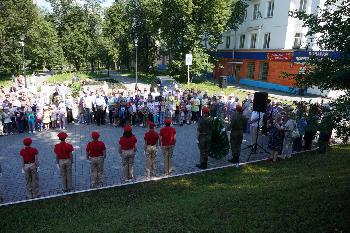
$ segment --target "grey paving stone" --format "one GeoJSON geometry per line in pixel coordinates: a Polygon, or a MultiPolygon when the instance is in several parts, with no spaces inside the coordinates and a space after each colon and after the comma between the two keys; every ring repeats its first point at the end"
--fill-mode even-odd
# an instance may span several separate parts
{"type": "MultiPolygon", "coordinates": [[[[9,202],[23,200],[26,198],[25,193],[25,181],[24,174],[21,173],[22,166],[19,151],[23,147],[22,142],[23,138],[30,136],[33,140],[33,146],[39,148],[39,155],[40,169],[39,173],[40,183],[40,191],[42,196],[52,195],[61,193],[62,186],[58,170],[55,163],[55,156],[53,150],[54,144],[58,143],[57,134],[59,130],[48,130],[50,131],[39,132],[33,135],[25,134],[17,134],[4,137],[0,137],[0,159],[3,169],[3,175],[0,179],[0,194],[4,199],[4,203],[9,202]]],[[[73,182],[76,191],[90,189],[90,163],[86,160],[85,147],[90,140],[90,133],[94,130],[101,132],[101,139],[105,142],[107,149],[107,156],[105,162],[105,186],[120,184],[122,179],[122,171],[121,160],[117,148],[119,138],[124,131],[120,128],[116,128],[109,125],[100,126],[92,125],[76,125],[68,125],[67,131],[69,135],[67,141],[74,146],[73,182]]],[[[196,141],[196,125],[187,125],[183,126],[175,126],[177,133],[177,143],[174,152],[173,163],[175,171],[174,175],[200,170],[195,166],[199,161],[199,151],[196,141]]],[[[135,161],[134,175],[137,181],[146,179],[145,174],[145,158],[143,150],[143,136],[147,129],[139,127],[134,127],[133,131],[138,140],[138,150],[135,161]]],[[[230,164],[226,160],[230,158],[230,152],[226,157],[220,160],[209,158],[209,168],[222,166],[230,164]]],[[[163,176],[163,157],[159,149],[157,156],[157,176],[163,176]]],[[[241,162],[245,162],[249,154],[250,150],[242,150],[241,162]]],[[[259,153],[251,156],[251,160],[262,159],[268,155],[259,153]]],[[[242,148],[246,146],[248,138],[246,134],[242,148]]]]}

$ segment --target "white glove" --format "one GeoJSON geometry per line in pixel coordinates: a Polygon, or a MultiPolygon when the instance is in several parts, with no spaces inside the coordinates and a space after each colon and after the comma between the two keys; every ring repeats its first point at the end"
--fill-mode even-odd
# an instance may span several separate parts
{"type": "Polygon", "coordinates": [[[22,174],[24,174],[24,169],[22,167],[22,171],[21,169],[22,174]]]}
{"type": "Polygon", "coordinates": [[[37,170],[38,173],[40,171],[40,167],[38,165],[37,170]]]}
{"type": "Polygon", "coordinates": [[[58,170],[59,168],[59,164],[56,164],[57,168],[58,170]]]}
{"type": "Polygon", "coordinates": [[[196,143],[199,144],[199,140],[197,138],[196,143]]]}

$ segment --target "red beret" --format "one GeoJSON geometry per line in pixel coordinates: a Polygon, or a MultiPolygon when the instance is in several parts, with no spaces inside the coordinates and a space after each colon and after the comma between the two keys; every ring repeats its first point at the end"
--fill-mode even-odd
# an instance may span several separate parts
{"type": "Polygon", "coordinates": [[[131,132],[132,131],[132,127],[131,126],[127,124],[127,125],[124,126],[124,132],[131,132]]]}
{"type": "Polygon", "coordinates": [[[149,126],[152,130],[155,126],[155,124],[151,121],[149,121],[149,126]]]}
{"type": "Polygon", "coordinates": [[[101,135],[97,132],[95,131],[91,133],[92,140],[93,139],[98,139],[100,136],[101,135]]]}
{"type": "Polygon", "coordinates": [[[69,136],[64,132],[61,132],[57,135],[59,139],[65,139],[69,136]]]}
{"type": "Polygon", "coordinates": [[[30,146],[32,143],[32,139],[30,138],[26,138],[23,140],[23,144],[26,146],[30,146]]]}
{"type": "Polygon", "coordinates": [[[165,119],[164,123],[167,124],[171,124],[172,120],[171,122],[171,119],[165,119]]]}
{"type": "Polygon", "coordinates": [[[236,105],[236,111],[239,112],[243,112],[243,109],[241,105],[236,105]]]}
{"type": "Polygon", "coordinates": [[[202,112],[205,113],[209,113],[210,111],[208,107],[203,107],[202,112]]]}

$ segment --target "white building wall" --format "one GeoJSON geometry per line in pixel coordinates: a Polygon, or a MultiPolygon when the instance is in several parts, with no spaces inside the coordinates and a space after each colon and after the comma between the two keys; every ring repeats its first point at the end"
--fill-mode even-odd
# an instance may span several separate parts
{"type": "MultiPolygon", "coordinates": [[[[236,32],[236,37],[234,31],[230,31],[223,33],[223,43],[217,48],[220,50],[240,49],[239,44],[240,36],[244,34],[245,36],[245,44],[243,49],[252,49],[250,46],[251,37],[252,33],[257,33],[257,44],[255,49],[263,49],[264,37],[264,33],[271,33],[269,49],[276,50],[288,50],[293,49],[295,37],[295,33],[303,33],[301,49],[305,47],[309,42],[310,46],[309,49],[319,49],[312,42],[311,38],[306,38],[305,36],[309,29],[303,27],[303,22],[295,18],[289,17],[289,11],[298,10],[300,5],[300,0],[274,0],[274,12],[273,17],[267,17],[268,7],[268,2],[271,0],[252,0],[247,2],[249,5],[247,9],[247,16],[244,22],[236,32]],[[260,11],[262,18],[254,19],[253,20],[254,4],[260,3],[260,11]],[[229,35],[231,43],[227,49],[226,45],[226,39],[229,35]]],[[[306,13],[317,13],[318,9],[316,8],[321,4],[322,6],[325,0],[307,0],[306,13]]]]}

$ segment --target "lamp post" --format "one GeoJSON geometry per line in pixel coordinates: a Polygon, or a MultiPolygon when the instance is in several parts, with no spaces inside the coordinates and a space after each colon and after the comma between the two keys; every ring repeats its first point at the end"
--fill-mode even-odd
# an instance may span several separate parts
{"type": "Polygon", "coordinates": [[[22,66],[23,74],[24,76],[25,88],[27,88],[26,71],[25,63],[24,54],[24,48],[25,44],[24,42],[25,36],[26,35],[22,34],[20,36],[20,42],[19,42],[22,47],[22,63],[23,61],[22,66]]]}
{"type": "Polygon", "coordinates": [[[136,63],[135,68],[136,74],[136,78],[135,82],[136,80],[135,88],[137,91],[138,77],[138,39],[136,38],[134,39],[136,54],[136,63]]]}

